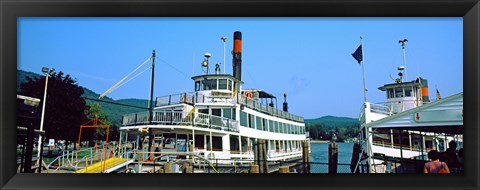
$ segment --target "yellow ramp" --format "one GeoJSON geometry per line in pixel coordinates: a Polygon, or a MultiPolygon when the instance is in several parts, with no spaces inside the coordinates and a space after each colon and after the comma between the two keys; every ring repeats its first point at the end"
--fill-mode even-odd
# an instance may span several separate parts
{"type": "Polygon", "coordinates": [[[125,164],[129,162],[129,159],[121,158],[110,158],[105,161],[99,162],[89,166],[83,169],[78,170],[72,173],[100,173],[103,171],[101,170],[105,171],[116,166],[120,164],[125,164]],[[105,164],[104,169],[103,167],[104,163],[105,164]]]}

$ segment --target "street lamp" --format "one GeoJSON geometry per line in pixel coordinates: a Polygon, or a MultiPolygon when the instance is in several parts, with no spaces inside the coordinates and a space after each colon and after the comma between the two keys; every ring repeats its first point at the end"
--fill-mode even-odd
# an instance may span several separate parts
{"type": "Polygon", "coordinates": [[[224,75],[226,71],[225,67],[226,63],[225,56],[226,47],[225,44],[228,38],[226,37],[221,37],[221,39],[224,43],[223,42],[224,46],[224,75]]]}
{"type": "MultiPolygon", "coordinates": [[[[48,78],[55,73],[53,68],[51,69],[44,67],[42,67],[42,71],[45,75],[46,78],[44,91],[44,95],[42,108],[42,112],[40,126],[40,131],[43,131],[43,127],[45,111],[46,101],[47,94],[48,78]]],[[[41,151],[42,141],[42,137],[43,136],[39,135],[38,144],[38,150],[37,157],[40,158],[41,151]]],[[[41,166],[40,160],[38,160],[39,167],[41,167],[41,166]]]]}

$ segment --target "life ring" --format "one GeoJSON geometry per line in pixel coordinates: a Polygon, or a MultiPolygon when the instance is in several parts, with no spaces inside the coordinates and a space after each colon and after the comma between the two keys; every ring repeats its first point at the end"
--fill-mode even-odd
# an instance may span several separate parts
{"type": "Polygon", "coordinates": [[[253,98],[253,93],[250,91],[248,91],[244,93],[244,97],[253,98]]]}

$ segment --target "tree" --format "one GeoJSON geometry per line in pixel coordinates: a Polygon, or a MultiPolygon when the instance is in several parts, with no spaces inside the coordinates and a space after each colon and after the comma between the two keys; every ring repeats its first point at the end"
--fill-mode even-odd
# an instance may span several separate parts
{"type": "MultiPolygon", "coordinates": [[[[112,125],[112,123],[107,112],[103,111],[101,105],[97,102],[98,103],[94,103],[88,104],[89,108],[86,113],[88,119],[93,120],[96,116],[103,125],[110,125],[109,136],[109,141],[113,141],[118,139],[118,128],[116,125],[112,125]]],[[[106,131],[106,129],[102,128],[96,128],[95,131],[94,138],[97,140],[101,140],[105,139],[106,131]]]]}
{"type": "MultiPolygon", "coordinates": [[[[64,76],[64,73],[60,71],[59,73],[55,73],[48,79],[48,84],[44,122],[45,137],[48,139],[52,138],[58,140],[67,140],[67,147],[70,142],[77,142],[79,131],[79,126],[86,122],[87,118],[85,114],[87,107],[85,100],[81,96],[83,93],[83,88],[78,85],[75,80],[68,75],[64,76]]],[[[18,94],[39,98],[42,102],[39,105],[43,105],[43,99],[45,84],[45,77],[37,77],[33,78],[27,77],[27,81],[21,84],[20,85],[20,90],[18,94]]]]}

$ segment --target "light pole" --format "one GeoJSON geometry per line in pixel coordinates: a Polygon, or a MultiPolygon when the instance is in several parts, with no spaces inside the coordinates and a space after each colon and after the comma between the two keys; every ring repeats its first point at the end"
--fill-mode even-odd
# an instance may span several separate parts
{"type": "MultiPolygon", "coordinates": [[[[43,66],[42,71],[45,75],[46,78],[44,92],[44,96],[43,101],[41,118],[40,127],[40,131],[43,131],[44,118],[45,112],[46,100],[47,94],[48,78],[55,73],[53,68],[51,69],[44,67],[43,66]]],[[[40,158],[42,143],[42,137],[43,136],[39,135],[38,144],[37,150],[38,149],[37,157],[40,158]]],[[[38,160],[39,167],[41,167],[40,162],[40,160],[38,160]]]]}
{"type": "Polygon", "coordinates": [[[225,55],[226,47],[226,42],[228,38],[226,37],[221,37],[221,39],[224,43],[224,63],[223,61],[224,67],[224,75],[226,71],[226,69],[225,71],[226,61],[225,55]]]}

